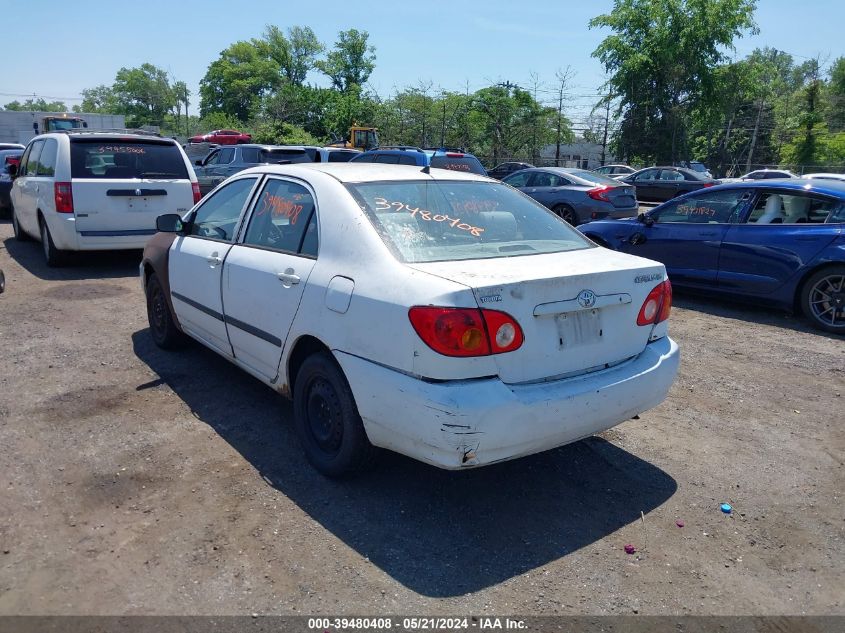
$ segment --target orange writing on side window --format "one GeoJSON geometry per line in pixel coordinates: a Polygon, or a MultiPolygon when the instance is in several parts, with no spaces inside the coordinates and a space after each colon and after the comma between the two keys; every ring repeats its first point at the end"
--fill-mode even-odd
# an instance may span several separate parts
{"type": "Polygon", "coordinates": [[[291,225],[295,225],[303,208],[303,205],[295,203],[280,196],[273,195],[268,192],[265,192],[262,199],[262,207],[258,210],[257,215],[263,215],[266,213],[271,212],[274,217],[285,217],[289,219],[291,225]]]}

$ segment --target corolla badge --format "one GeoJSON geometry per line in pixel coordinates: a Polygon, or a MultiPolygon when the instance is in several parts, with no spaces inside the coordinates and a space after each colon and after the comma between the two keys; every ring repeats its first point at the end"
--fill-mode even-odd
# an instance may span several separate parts
{"type": "Polygon", "coordinates": [[[585,289],[580,292],[577,297],[577,300],[580,305],[585,308],[590,308],[594,306],[596,302],[596,297],[595,293],[591,290],[585,289]]]}

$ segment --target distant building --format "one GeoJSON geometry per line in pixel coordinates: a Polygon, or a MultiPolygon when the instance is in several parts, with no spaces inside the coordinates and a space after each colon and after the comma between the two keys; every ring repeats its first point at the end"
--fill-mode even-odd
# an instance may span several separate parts
{"type": "MultiPolygon", "coordinates": [[[[581,138],[577,138],[573,144],[561,144],[559,153],[560,157],[557,166],[589,169],[593,169],[603,164],[612,164],[616,162],[615,158],[610,152],[606,150],[604,163],[601,162],[602,150],[602,145],[595,143],[589,142],[581,138]]],[[[543,147],[540,152],[540,165],[555,165],[556,145],[552,144],[543,147]]]]}

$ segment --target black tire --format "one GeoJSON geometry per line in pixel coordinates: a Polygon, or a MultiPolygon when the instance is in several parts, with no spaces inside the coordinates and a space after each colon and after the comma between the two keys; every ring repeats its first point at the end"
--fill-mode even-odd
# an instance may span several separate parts
{"type": "Polygon", "coordinates": [[[338,478],[352,475],[372,465],[377,452],[368,439],[350,388],[340,368],[328,353],[322,352],[308,357],[303,363],[296,375],[293,398],[294,417],[296,429],[307,458],[314,468],[327,477],[338,478]]]}
{"type": "Polygon", "coordinates": [[[800,304],[804,313],[815,327],[832,333],[845,334],[845,265],[834,265],[822,269],[810,276],[802,286],[800,296],[800,304]]]}
{"type": "Polygon", "coordinates": [[[579,224],[577,215],[572,207],[566,204],[560,204],[553,207],[553,212],[573,226],[577,226],[579,224]]]}
{"type": "Polygon", "coordinates": [[[146,296],[147,312],[150,331],[153,340],[158,347],[168,350],[175,349],[183,345],[186,340],[186,335],[179,329],[174,320],[161,283],[154,272],[148,280],[146,286],[146,296]]]}
{"type": "Polygon", "coordinates": [[[42,250],[44,254],[46,262],[49,267],[60,267],[66,264],[68,259],[67,252],[56,248],[45,221],[42,219],[40,222],[40,231],[42,243],[42,250]]]}
{"type": "Polygon", "coordinates": [[[4,272],[0,269],[0,294],[1,294],[5,291],[6,283],[4,272]]]}
{"type": "Polygon", "coordinates": [[[14,236],[16,240],[21,241],[30,241],[31,239],[29,235],[23,231],[19,224],[17,216],[14,207],[12,206],[10,211],[11,217],[14,236]]]}

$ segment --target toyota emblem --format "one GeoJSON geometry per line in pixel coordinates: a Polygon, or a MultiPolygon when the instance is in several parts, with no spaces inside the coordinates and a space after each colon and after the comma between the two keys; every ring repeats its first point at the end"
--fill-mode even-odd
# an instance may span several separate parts
{"type": "Polygon", "coordinates": [[[594,306],[596,302],[596,294],[591,290],[584,289],[577,295],[577,300],[580,305],[585,308],[590,308],[594,306]]]}

